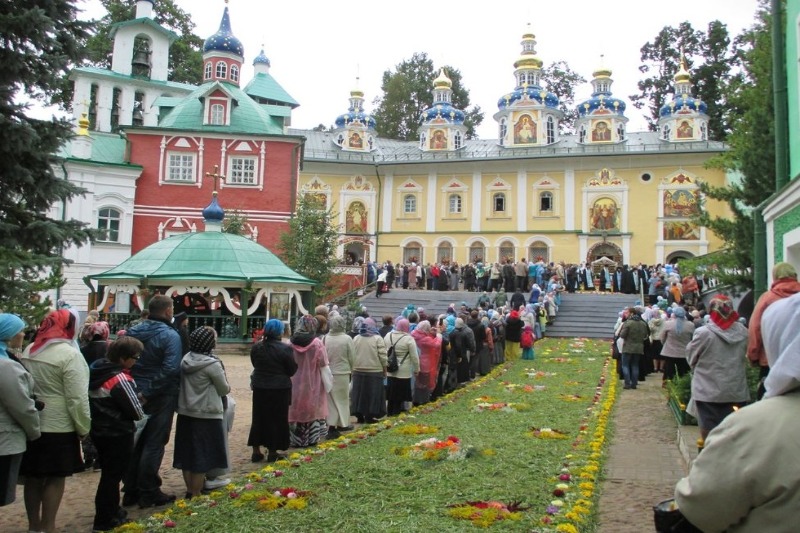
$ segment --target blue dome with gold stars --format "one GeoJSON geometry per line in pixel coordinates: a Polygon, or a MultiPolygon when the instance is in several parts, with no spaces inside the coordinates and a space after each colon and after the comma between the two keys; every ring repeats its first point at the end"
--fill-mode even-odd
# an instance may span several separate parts
{"type": "Polygon", "coordinates": [[[660,108],[659,115],[661,117],[668,117],[673,115],[677,115],[689,113],[696,113],[707,114],[707,104],[699,99],[693,97],[689,95],[678,95],[671,101],[667,103],[660,108]]]}
{"type": "Polygon", "coordinates": [[[262,49],[257,57],[254,59],[253,64],[254,66],[259,64],[263,64],[267,66],[271,66],[270,60],[268,58],[265,54],[264,50],[262,49]]]}
{"type": "Polygon", "coordinates": [[[335,128],[342,128],[355,123],[359,123],[370,129],[376,129],[376,122],[372,115],[365,113],[362,106],[364,94],[360,89],[351,91],[351,103],[347,112],[340,115],[335,119],[335,128]]]}
{"type": "Polygon", "coordinates": [[[452,124],[460,125],[464,123],[465,118],[465,114],[463,111],[456,108],[449,102],[440,102],[422,112],[419,119],[420,123],[431,122],[446,122],[452,124]]]}
{"type": "Polygon", "coordinates": [[[512,92],[505,95],[498,100],[498,109],[503,110],[524,99],[549,108],[555,109],[559,109],[559,98],[553,93],[549,92],[538,86],[527,86],[525,87],[518,87],[512,92]]]}
{"type": "Polygon", "coordinates": [[[232,34],[228,8],[226,5],[218,32],[206,39],[203,49],[203,53],[214,52],[225,52],[235,54],[241,57],[245,56],[242,42],[232,34]]]}

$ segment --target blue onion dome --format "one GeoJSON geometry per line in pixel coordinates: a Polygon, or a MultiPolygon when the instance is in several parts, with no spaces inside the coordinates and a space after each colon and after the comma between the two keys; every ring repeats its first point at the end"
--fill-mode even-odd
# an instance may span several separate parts
{"type": "Polygon", "coordinates": [[[420,123],[430,122],[444,122],[459,125],[463,124],[465,119],[465,112],[454,107],[448,102],[441,102],[422,112],[420,119],[420,123]]]}
{"type": "Polygon", "coordinates": [[[265,54],[264,49],[262,48],[258,56],[254,59],[253,63],[254,67],[256,65],[262,64],[267,66],[271,66],[270,60],[268,58],[265,54]]]}
{"type": "Polygon", "coordinates": [[[528,87],[518,88],[500,98],[497,103],[499,110],[503,110],[517,102],[526,98],[530,101],[543,106],[554,109],[559,109],[559,100],[556,95],[537,86],[526,86],[528,87]]]}
{"type": "Polygon", "coordinates": [[[206,39],[203,49],[203,53],[214,52],[226,52],[235,54],[241,57],[244,57],[244,50],[241,41],[233,35],[231,28],[229,13],[228,7],[226,5],[218,32],[206,39]]]}
{"type": "Polygon", "coordinates": [[[202,214],[205,221],[210,222],[221,222],[224,218],[224,211],[218,202],[217,197],[217,191],[212,192],[212,198],[211,202],[207,207],[202,210],[202,214]]]}
{"type": "Polygon", "coordinates": [[[624,115],[626,104],[623,100],[613,97],[610,89],[612,82],[611,76],[612,72],[609,68],[601,67],[593,72],[593,81],[592,79],[593,92],[590,98],[578,104],[577,111],[579,117],[590,115],[599,110],[606,110],[614,114],[624,115]]]}
{"type": "Polygon", "coordinates": [[[536,43],[535,36],[532,32],[528,31],[523,34],[521,43],[523,48],[521,54],[514,64],[515,72],[518,83],[514,91],[503,96],[497,101],[498,109],[503,110],[522,100],[526,100],[533,104],[555,109],[559,109],[559,100],[557,96],[541,87],[539,79],[543,62],[536,54],[535,47],[536,43]]]}
{"type": "Polygon", "coordinates": [[[686,65],[685,58],[681,56],[680,66],[678,71],[674,76],[675,95],[672,101],[666,103],[660,108],[659,117],[668,117],[672,115],[678,115],[690,113],[694,113],[707,114],[707,104],[701,100],[692,96],[691,91],[692,86],[691,77],[686,65]]]}
{"type": "Polygon", "coordinates": [[[364,97],[364,93],[359,89],[353,89],[350,94],[350,105],[347,112],[338,116],[335,121],[335,128],[343,128],[352,124],[360,124],[365,126],[370,129],[376,129],[376,122],[372,115],[365,112],[363,107],[364,97]]]}

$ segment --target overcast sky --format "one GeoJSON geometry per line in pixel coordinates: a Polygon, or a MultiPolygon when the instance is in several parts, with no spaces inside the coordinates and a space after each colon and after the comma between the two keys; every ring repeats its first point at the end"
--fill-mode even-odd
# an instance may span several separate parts
{"type": "MultiPolygon", "coordinates": [[[[680,4],[648,0],[615,0],[505,1],[463,0],[459,2],[434,2],[418,0],[355,2],[335,2],[328,0],[296,0],[282,3],[262,0],[229,0],[232,30],[245,46],[244,83],[253,76],[252,61],[263,47],[272,65],[270,73],[301,105],[293,113],[293,127],[311,128],[321,123],[328,126],[347,109],[349,93],[357,84],[365,93],[367,113],[374,109],[373,100],[379,96],[382,73],[418,52],[426,52],[437,68],[448,64],[460,70],[473,105],[479,105],[486,115],[478,133],[481,138],[496,138],[496,101],[515,87],[513,64],[521,52],[520,40],[528,22],[537,39],[537,53],[546,66],[561,59],[588,81],[604,55],[604,64],[613,70],[613,94],[628,102],[629,132],[646,129],[642,112],[630,104],[629,96],[637,93],[641,46],[652,40],[664,26],[676,26],[687,19],[695,29],[706,30],[709,22],[716,19],[726,24],[732,36],[753,25],[758,0],[697,0],[680,4]]],[[[196,25],[195,33],[205,39],[217,31],[225,4],[224,0],[175,0],[180,7],[190,13],[196,25]]],[[[87,19],[105,14],[99,0],[78,1],[87,19]]],[[[576,103],[589,96],[592,91],[588,82],[576,89],[576,103]]]]}

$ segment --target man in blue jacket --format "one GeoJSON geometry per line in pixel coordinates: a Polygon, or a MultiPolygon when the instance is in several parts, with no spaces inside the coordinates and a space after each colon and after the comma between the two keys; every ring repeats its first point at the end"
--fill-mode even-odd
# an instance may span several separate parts
{"type": "Polygon", "coordinates": [[[183,355],[180,336],[172,326],[173,312],[173,301],[169,296],[157,295],[148,302],[149,318],[129,329],[126,334],[141,341],[145,347],[140,359],[130,371],[139,389],[139,395],[147,420],[137,441],[130,467],[125,479],[123,506],[138,503],[140,508],[164,505],[175,500],[175,495],[165,494],[160,489],[161,481],[159,471],[171,430],[178,397],[180,378],[180,362],[183,355]]]}

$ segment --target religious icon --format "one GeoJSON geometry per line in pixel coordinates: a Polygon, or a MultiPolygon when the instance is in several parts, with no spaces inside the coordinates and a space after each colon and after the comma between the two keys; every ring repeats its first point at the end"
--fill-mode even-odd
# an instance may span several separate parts
{"type": "Polygon", "coordinates": [[[690,139],[694,137],[692,125],[688,121],[684,120],[678,127],[676,136],[680,139],[690,139]]]}
{"type": "Polygon", "coordinates": [[[664,217],[691,217],[699,214],[700,208],[697,194],[699,192],[683,189],[674,191],[665,191],[663,200],[664,204],[664,217]]]}
{"type": "Polygon", "coordinates": [[[445,136],[445,132],[442,130],[436,130],[433,135],[430,141],[430,149],[447,149],[447,140],[445,136]]]}
{"type": "Polygon", "coordinates": [[[523,115],[515,127],[514,136],[514,140],[515,144],[531,144],[536,142],[537,132],[536,123],[532,121],[531,117],[528,115],[523,115]]]}
{"type": "Polygon", "coordinates": [[[616,202],[608,198],[603,198],[596,201],[590,211],[590,224],[592,230],[613,230],[618,229],[617,210],[616,202]]]}
{"type": "Polygon", "coordinates": [[[274,293],[270,295],[269,316],[270,319],[274,318],[280,320],[288,320],[289,316],[289,294],[283,293],[274,293]]]}
{"type": "Polygon", "coordinates": [[[665,222],[664,225],[663,236],[664,240],[699,240],[700,236],[700,228],[694,223],[690,221],[674,221],[670,222],[665,222]]]}
{"type": "Polygon", "coordinates": [[[363,148],[363,140],[359,133],[354,132],[350,135],[349,140],[349,146],[352,148],[356,148],[360,149],[363,148]]]}
{"type": "Polygon", "coordinates": [[[367,213],[366,208],[362,202],[355,201],[351,204],[346,214],[346,220],[345,229],[346,233],[357,233],[362,234],[367,232],[367,213]]]}
{"type": "Polygon", "coordinates": [[[592,131],[592,141],[611,141],[611,131],[608,127],[607,123],[603,121],[597,122],[597,123],[592,131]]]}

